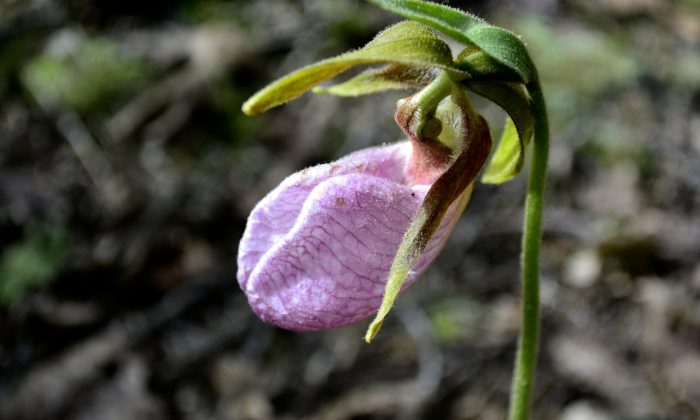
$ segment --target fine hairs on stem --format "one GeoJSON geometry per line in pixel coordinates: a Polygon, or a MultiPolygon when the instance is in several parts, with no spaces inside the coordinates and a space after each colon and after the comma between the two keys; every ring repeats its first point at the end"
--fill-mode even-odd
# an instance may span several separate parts
{"type": "Polygon", "coordinates": [[[534,142],[533,153],[528,182],[522,242],[521,267],[522,296],[521,311],[521,327],[512,382],[509,415],[509,420],[528,420],[530,401],[534,380],[539,343],[540,304],[539,287],[540,248],[542,232],[542,218],[549,146],[549,130],[545,102],[540,85],[531,88],[535,119],[534,142]]]}

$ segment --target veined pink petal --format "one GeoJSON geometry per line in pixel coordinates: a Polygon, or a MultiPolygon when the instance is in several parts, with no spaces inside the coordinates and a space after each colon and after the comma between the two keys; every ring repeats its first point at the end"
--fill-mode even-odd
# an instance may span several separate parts
{"type": "MultiPolygon", "coordinates": [[[[411,146],[408,141],[396,144],[361,150],[335,162],[306,169],[290,176],[260,202],[252,212],[239,247],[238,264],[238,280],[253,309],[263,320],[283,328],[301,331],[311,331],[348,325],[376,313],[381,301],[390,267],[402,238],[411,220],[419,208],[430,185],[410,185],[406,175],[406,166],[410,158],[411,146]]],[[[454,203],[404,285],[404,289],[413,283],[441,250],[458,217],[458,203],[454,203]]]]}

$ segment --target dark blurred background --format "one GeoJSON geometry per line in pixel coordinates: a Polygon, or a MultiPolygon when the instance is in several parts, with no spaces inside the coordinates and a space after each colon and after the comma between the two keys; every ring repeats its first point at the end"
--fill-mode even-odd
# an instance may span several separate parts
{"type": "MultiPolygon", "coordinates": [[[[519,317],[518,257],[525,174],[503,186],[480,185],[438,262],[402,298],[373,345],[362,343],[366,323],[323,333],[297,334],[270,328],[253,315],[235,280],[236,246],[251,207],[290,172],[365,147],[401,138],[392,120],[395,102],[410,91],[347,100],[309,95],[254,119],[243,116],[239,107],[248,96],[274,78],[302,65],[362,45],[396,18],[357,0],[164,1],[48,0],[3,0],[0,4],[0,419],[501,419],[505,416],[519,317]]],[[[543,340],[534,399],[535,420],[700,419],[700,5],[697,0],[494,0],[449,2],[522,34],[542,74],[553,132],[542,260],[543,340]]],[[[497,135],[504,116],[495,106],[473,98],[497,135]]]]}

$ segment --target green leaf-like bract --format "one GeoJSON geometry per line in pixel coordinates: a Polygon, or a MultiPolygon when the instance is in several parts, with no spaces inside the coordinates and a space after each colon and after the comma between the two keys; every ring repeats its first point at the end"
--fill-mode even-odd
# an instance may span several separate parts
{"type": "Polygon", "coordinates": [[[381,32],[362,49],[345,53],[302,68],[276,81],[259,91],[244,103],[243,110],[247,115],[257,114],[294,99],[323,81],[332,78],[354,66],[361,65],[396,63],[407,66],[422,68],[438,68],[446,70],[455,75],[457,79],[462,79],[468,75],[454,66],[449,46],[441,40],[433,30],[416,22],[406,21],[394,25],[381,32]]]}
{"type": "Polygon", "coordinates": [[[523,43],[516,35],[504,29],[490,25],[481,19],[462,11],[444,5],[417,0],[368,0],[369,2],[396,14],[422,23],[445,34],[466,45],[476,47],[497,63],[510,69],[520,82],[527,84],[534,80],[536,76],[535,68],[523,43]]]}

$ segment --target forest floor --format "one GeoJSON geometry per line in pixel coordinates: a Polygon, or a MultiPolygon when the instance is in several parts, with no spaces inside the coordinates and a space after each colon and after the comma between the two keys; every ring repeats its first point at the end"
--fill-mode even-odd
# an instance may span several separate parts
{"type": "MultiPolygon", "coordinates": [[[[366,323],[319,333],[297,334],[269,327],[254,316],[236,282],[235,251],[252,206],[286,176],[310,164],[329,161],[357,149],[401,138],[392,120],[395,102],[407,92],[352,99],[307,95],[289,105],[252,119],[239,112],[242,101],[269,81],[303,65],[362,45],[396,19],[358,0],[106,1],[16,0],[0,3],[0,419],[505,419],[519,316],[518,266],[525,174],[502,186],[479,185],[445,250],[417,284],[404,294],[373,345],[362,342],[366,323]]],[[[700,7],[695,0],[512,0],[449,2],[521,34],[541,71],[553,132],[542,257],[542,341],[534,397],[533,419],[590,420],[700,419],[700,7]]],[[[497,135],[504,116],[495,106],[473,99],[497,135]]]]}

